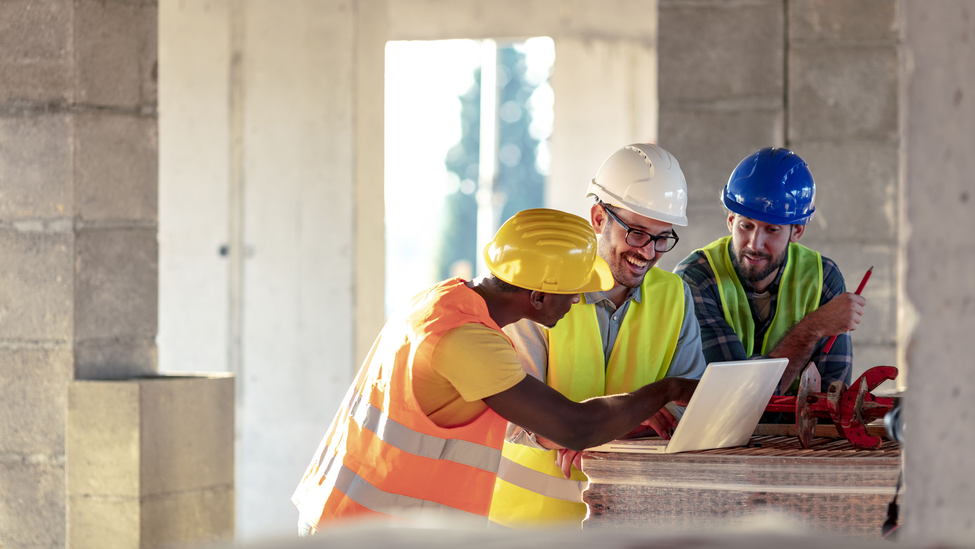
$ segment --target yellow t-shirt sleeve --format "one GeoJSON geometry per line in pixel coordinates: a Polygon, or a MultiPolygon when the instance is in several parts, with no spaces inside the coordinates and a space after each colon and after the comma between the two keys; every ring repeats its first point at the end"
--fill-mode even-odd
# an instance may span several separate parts
{"type": "Polygon", "coordinates": [[[416,366],[412,373],[414,394],[421,408],[435,424],[444,427],[463,425],[479,416],[487,407],[482,399],[506,390],[520,382],[526,375],[522,369],[512,346],[504,335],[481,324],[467,324],[448,331],[442,336],[432,354],[429,365],[416,366]]]}
{"type": "Polygon", "coordinates": [[[509,340],[502,333],[481,324],[467,324],[448,331],[441,338],[432,356],[433,369],[449,381],[465,401],[476,401],[509,389],[521,381],[526,375],[509,340]]]}

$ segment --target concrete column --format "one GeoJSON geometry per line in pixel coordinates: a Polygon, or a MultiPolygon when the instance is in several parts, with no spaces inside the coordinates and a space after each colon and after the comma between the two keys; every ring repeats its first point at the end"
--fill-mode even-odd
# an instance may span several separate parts
{"type": "Polygon", "coordinates": [[[916,315],[907,349],[909,388],[905,400],[906,450],[904,456],[906,485],[902,513],[905,535],[912,540],[942,540],[960,545],[971,544],[975,533],[975,483],[972,476],[972,456],[975,451],[975,429],[971,428],[975,398],[975,371],[972,367],[970,342],[975,326],[975,220],[972,213],[975,196],[973,145],[975,141],[975,75],[971,61],[975,53],[975,7],[967,0],[907,1],[900,2],[904,31],[904,52],[902,70],[903,159],[901,225],[910,229],[904,236],[905,295],[916,315]]]}
{"type": "Polygon", "coordinates": [[[0,539],[3,547],[63,547],[65,543],[65,396],[67,383],[74,378],[131,376],[155,372],[156,294],[156,2],[65,0],[44,1],[16,0],[0,3],[0,365],[0,539]]]}
{"type": "Polygon", "coordinates": [[[676,156],[687,179],[688,191],[688,227],[677,229],[682,241],[677,249],[660,260],[659,266],[669,271],[690,252],[728,233],[718,193],[741,158],[763,147],[784,145],[784,106],[785,14],[783,0],[731,0],[719,2],[685,2],[673,0],[659,0],[659,87],[660,107],[659,144],[676,156]]]}
{"type": "Polygon", "coordinates": [[[865,271],[873,265],[873,274],[863,294],[869,302],[863,321],[852,335],[854,346],[854,379],[868,367],[896,364],[896,322],[897,301],[895,268],[900,224],[896,222],[898,163],[897,61],[899,46],[899,20],[896,0],[848,2],[841,0],[788,0],[787,144],[808,162],[817,182],[817,211],[802,241],[836,262],[845,276],[848,291],[854,291],[865,271]]]}
{"type": "Polygon", "coordinates": [[[654,19],[647,18],[646,39],[593,40],[586,37],[569,36],[555,40],[556,57],[551,83],[555,97],[551,174],[546,183],[546,206],[574,213],[587,219],[594,199],[584,197],[587,186],[606,157],[622,146],[634,142],[655,141],[657,129],[657,52],[653,38],[655,30],[654,19]]]}

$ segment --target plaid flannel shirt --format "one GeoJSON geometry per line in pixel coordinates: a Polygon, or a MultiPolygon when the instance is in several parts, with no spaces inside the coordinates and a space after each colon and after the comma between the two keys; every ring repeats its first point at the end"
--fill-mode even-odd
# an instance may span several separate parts
{"type": "MultiPolygon", "coordinates": [[[[746,356],[744,348],[737,334],[724,318],[716,277],[704,253],[698,249],[678,264],[674,272],[682,277],[690,288],[694,298],[695,313],[701,326],[702,350],[708,363],[722,361],[741,360],[766,357],[757,353],[751,357],[746,356]]],[[[850,334],[846,332],[838,336],[829,354],[823,356],[822,349],[828,338],[822,339],[815,348],[810,360],[816,363],[822,378],[823,393],[833,381],[843,379],[848,385],[851,381],[852,361],[852,344],[850,334]]],[[[762,341],[776,310],[779,284],[784,269],[780,269],[773,283],[768,289],[771,295],[770,313],[764,321],[760,320],[755,304],[750,298],[755,289],[747,282],[741,282],[748,297],[756,329],[754,349],[760,350],[762,341]]],[[[826,257],[822,257],[823,269],[823,286],[820,306],[846,291],[843,277],[835,263],[826,257]]]]}

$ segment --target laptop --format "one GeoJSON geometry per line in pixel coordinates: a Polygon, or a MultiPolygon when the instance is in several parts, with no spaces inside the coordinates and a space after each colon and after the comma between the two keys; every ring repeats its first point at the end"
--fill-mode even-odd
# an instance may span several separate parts
{"type": "Polygon", "coordinates": [[[674,453],[745,445],[753,433],[788,363],[788,359],[776,358],[712,363],[708,365],[670,440],[654,437],[617,440],[586,450],[594,452],[653,453],[674,453]]]}

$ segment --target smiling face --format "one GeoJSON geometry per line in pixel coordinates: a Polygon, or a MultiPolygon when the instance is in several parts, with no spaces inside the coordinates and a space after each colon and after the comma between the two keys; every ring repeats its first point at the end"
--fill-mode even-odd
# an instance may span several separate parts
{"type": "MultiPolygon", "coordinates": [[[[664,252],[657,252],[652,241],[639,248],[631,246],[626,242],[626,230],[606,213],[600,205],[596,203],[591,210],[591,219],[594,229],[598,236],[597,252],[608,264],[617,285],[629,288],[639,287],[647,273],[657,262],[664,252]]],[[[614,213],[632,229],[643,231],[651,235],[673,234],[673,225],[649,218],[618,207],[614,213]]]]}
{"type": "Polygon", "coordinates": [[[763,292],[772,282],[786,259],[788,245],[799,240],[804,231],[804,225],[776,225],[759,221],[729,212],[727,219],[728,226],[732,236],[732,261],[739,278],[752,284],[756,291],[763,292]]]}

